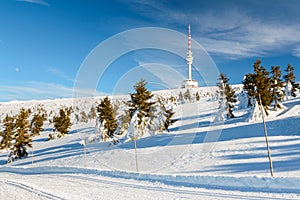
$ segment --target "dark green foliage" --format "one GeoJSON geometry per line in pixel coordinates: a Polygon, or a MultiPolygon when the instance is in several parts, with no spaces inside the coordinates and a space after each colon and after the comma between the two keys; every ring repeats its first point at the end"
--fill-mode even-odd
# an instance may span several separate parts
{"type": "Polygon", "coordinates": [[[295,82],[296,76],[295,78],[294,71],[294,67],[289,64],[288,65],[288,66],[286,70],[284,70],[288,73],[285,75],[284,74],[284,78],[286,82],[286,84],[291,83],[292,87],[291,94],[292,97],[296,97],[296,93],[294,93],[298,90],[296,89],[299,89],[299,84],[295,82]]]}
{"type": "Polygon", "coordinates": [[[134,87],[134,88],[136,92],[130,94],[131,99],[128,103],[130,116],[132,118],[135,112],[138,111],[139,111],[139,119],[141,119],[143,117],[154,117],[155,106],[153,105],[157,102],[150,100],[153,98],[153,94],[149,91],[145,87],[147,83],[143,78],[142,80],[136,83],[134,87]]]}
{"type": "Polygon", "coordinates": [[[40,132],[44,130],[43,128],[44,122],[47,118],[46,114],[46,110],[44,109],[42,105],[39,105],[36,112],[33,116],[32,120],[31,121],[31,132],[32,136],[37,136],[41,133],[40,132]]]}
{"type": "MultiPolygon", "coordinates": [[[[60,108],[59,114],[58,116],[54,116],[53,119],[54,127],[54,131],[57,132],[57,137],[59,138],[69,133],[69,130],[71,126],[71,122],[70,117],[72,109],[71,107],[67,108],[60,108]]],[[[53,138],[53,136],[49,136],[49,140],[51,138],[53,138]]]]}
{"type": "Polygon", "coordinates": [[[16,118],[15,128],[16,132],[14,137],[15,139],[15,141],[12,153],[11,154],[13,158],[12,159],[12,160],[16,158],[21,158],[28,155],[27,150],[27,146],[31,148],[32,146],[32,140],[29,133],[30,129],[30,124],[28,119],[30,114],[30,111],[23,108],[22,107],[19,113],[16,118]]]}
{"type": "Polygon", "coordinates": [[[88,119],[90,119],[91,120],[96,118],[97,117],[96,110],[94,106],[92,106],[88,114],[88,119]]]}
{"type": "Polygon", "coordinates": [[[183,103],[184,102],[184,98],[182,92],[180,91],[178,99],[180,103],[183,103]]]}
{"type": "Polygon", "coordinates": [[[108,97],[105,97],[100,103],[97,107],[98,116],[100,123],[104,125],[105,132],[103,136],[102,136],[104,141],[105,141],[109,138],[112,138],[118,126],[116,119],[115,111],[113,110],[113,106],[111,103],[111,102],[108,97]]]}
{"type": "MultiPolygon", "coordinates": [[[[130,95],[131,99],[128,103],[129,109],[129,114],[132,120],[133,115],[137,112],[137,126],[141,129],[148,127],[152,124],[152,121],[155,116],[155,109],[156,111],[155,104],[156,102],[150,100],[153,98],[153,94],[149,91],[145,87],[147,83],[143,78],[142,80],[136,83],[134,87],[135,91],[135,93],[131,93],[130,95]],[[147,122],[143,121],[143,120],[147,119],[147,122]],[[142,123],[146,123],[147,124],[142,124],[142,123]]],[[[142,132],[145,130],[139,130],[142,132]]],[[[143,135],[138,135],[141,136],[143,135]]]]}
{"type": "Polygon", "coordinates": [[[200,96],[198,90],[196,93],[196,101],[200,101],[200,96]]]}
{"type": "Polygon", "coordinates": [[[12,147],[12,141],[14,137],[14,130],[15,126],[14,121],[15,120],[14,117],[9,117],[11,116],[6,115],[5,119],[3,121],[4,125],[4,129],[1,133],[1,139],[2,137],[0,144],[0,148],[1,150],[4,149],[8,150],[9,149],[12,147]]]}
{"type": "Polygon", "coordinates": [[[272,76],[271,77],[271,93],[272,99],[274,103],[274,109],[277,110],[277,108],[281,108],[280,104],[279,103],[283,101],[283,97],[284,97],[282,89],[283,87],[283,83],[281,79],[281,71],[279,66],[273,67],[275,66],[272,66],[271,71],[272,76]]]}
{"type": "Polygon", "coordinates": [[[81,111],[80,114],[81,117],[80,122],[87,123],[88,122],[88,118],[87,114],[83,111],[81,111]]]}
{"type": "Polygon", "coordinates": [[[188,88],[184,94],[184,99],[189,102],[192,100],[192,97],[189,89],[188,88]]]}
{"type": "Polygon", "coordinates": [[[226,76],[225,74],[221,73],[219,78],[220,82],[216,84],[219,88],[219,94],[221,102],[219,103],[225,103],[225,107],[227,115],[228,118],[232,118],[234,117],[233,113],[234,105],[237,101],[237,96],[236,98],[235,92],[231,87],[228,82],[229,82],[229,80],[226,76]]]}
{"type": "Polygon", "coordinates": [[[160,130],[158,131],[168,131],[169,133],[169,126],[170,126],[176,122],[177,120],[178,119],[173,119],[173,117],[175,113],[172,108],[167,109],[165,105],[161,100],[159,97],[158,100],[160,111],[163,116],[163,118],[164,118],[162,123],[162,127],[159,127],[160,130]]]}
{"type": "Polygon", "coordinates": [[[272,100],[271,91],[270,93],[271,83],[269,76],[268,78],[269,73],[264,67],[260,65],[261,61],[258,59],[254,64],[254,72],[252,75],[251,73],[246,75],[244,81],[243,80],[244,88],[248,94],[249,98],[255,98],[258,102],[259,100],[259,94],[260,94],[263,107],[264,107],[265,111],[267,110],[269,105],[271,104],[272,100]]]}

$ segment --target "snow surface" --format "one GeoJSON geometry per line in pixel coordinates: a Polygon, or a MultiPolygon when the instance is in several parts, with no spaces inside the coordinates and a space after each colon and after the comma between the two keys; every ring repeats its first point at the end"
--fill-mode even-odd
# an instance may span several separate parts
{"type": "MultiPolygon", "coordinates": [[[[32,155],[31,148],[29,157],[18,160],[10,164],[6,164],[7,154],[5,150],[0,154],[0,199],[169,199],[300,199],[300,98],[295,98],[284,102],[284,109],[277,112],[272,111],[266,119],[275,177],[270,176],[263,126],[260,119],[249,122],[251,111],[247,108],[239,109],[234,112],[236,118],[227,120],[223,123],[214,122],[218,109],[218,102],[201,87],[202,93],[200,101],[179,105],[175,108],[178,121],[170,128],[171,132],[144,138],[137,140],[137,148],[139,169],[136,173],[134,147],[133,142],[116,145],[108,143],[100,143],[86,144],[88,158],[84,159],[84,150],[80,142],[94,133],[95,121],[73,125],[70,134],[60,139],[50,141],[46,141],[48,135],[51,131],[51,125],[47,124],[45,131],[39,136],[34,139],[32,155]]],[[[6,113],[16,114],[20,107],[30,107],[41,102],[47,110],[57,110],[62,105],[75,105],[71,99],[56,100],[2,103],[0,107],[0,113],[2,120],[6,113]]],[[[88,98],[77,101],[79,109],[87,111],[96,102],[98,98],[88,98]]],[[[155,93],[163,96],[170,96],[179,91],[166,90],[155,93]]],[[[127,99],[123,96],[118,99],[127,99]]]]}

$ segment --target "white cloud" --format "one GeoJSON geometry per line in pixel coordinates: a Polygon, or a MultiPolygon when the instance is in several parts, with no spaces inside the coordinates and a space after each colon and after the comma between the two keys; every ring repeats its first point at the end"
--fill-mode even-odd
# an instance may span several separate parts
{"type": "MultiPolygon", "coordinates": [[[[209,53],[230,59],[236,59],[248,57],[267,56],[281,53],[298,55],[298,50],[293,48],[296,44],[300,43],[300,24],[294,15],[298,15],[294,10],[293,14],[289,7],[281,5],[270,5],[274,7],[272,11],[267,9],[262,13],[263,8],[256,9],[254,5],[246,8],[239,5],[229,5],[222,7],[217,5],[206,8],[204,4],[196,1],[189,4],[177,2],[180,5],[174,6],[167,6],[159,1],[152,1],[136,0],[132,8],[140,14],[163,23],[167,26],[181,25],[180,27],[186,26],[188,23],[192,23],[192,37],[202,44],[209,53]],[[279,14],[286,13],[282,15],[279,14]]],[[[183,28],[182,32],[187,32],[183,28]]],[[[268,5],[261,5],[266,7],[268,5]]]]}
{"type": "Polygon", "coordinates": [[[38,4],[46,6],[50,6],[50,4],[43,0],[17,0],[19,1],[31,3],[38,4]]]}
{"type": "Polygon", "coordinates": [[[56,76],[65,80],[72,82],[74,82],[74,79],[70,77],[63,71],[59,69],[54,67],[50,67],[47,71],[55,76],[56,76]]]}

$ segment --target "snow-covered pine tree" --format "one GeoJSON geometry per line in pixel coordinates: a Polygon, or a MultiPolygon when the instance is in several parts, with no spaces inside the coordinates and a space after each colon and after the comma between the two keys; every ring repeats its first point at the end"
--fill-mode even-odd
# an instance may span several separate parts
{"type": "Polygon", "coordinates": [[[12,161],[17,158],[20,158],[28,156],[27,148],[25,147],[29,147],[32,148],[32,140],[30,136],[30,123],[28,119],[30,114],[30,111],[23,108],[22,107],[19,113],[16,118],[15,127],[15,136],[14,134],[15,142],[13,148],[13,149],[10,156],[9,161],[12,161]]]}
{"type": "Polygon", "coordinates": [[[91,120],[95,119],[97,117],[96,110],[94,106],[92,106],[88,114],[88,119],[91,120]]]}
{"type": "Polygon", "coordinates": [[[15,118],[7,115],[6,116],[3,121],[4,126],[4,130],[1,132],[1,136],[0,149],[6,149],[6,151],[11,148],[13,143],[12,142],[14,138],[14,134],[15,124],[14,125],[15,118]]]}
{"type": "Polygon", "coordinates": [[[191,93],[189,89],[187,89],[184,94],[184,98],[186,102],[191,102],[192,98],[192,97],[191,93]]]}
{"type": "Polygon", "coordinates": [[[272,98],[274,105],[274,109],[277,110],[277,108],[281,108],[281,106],[280,104],[283,100],[284,96],[284,92],[282,91],[283,85],[283,83],[281,79],[281,71],[279,66],[272,66],[271,71],[272,76],[271,77],[271,92],[272,98]]]}
{"type": "Polygon", "coordinates": [[[131,120],[129,128],[132,131],[133,139],[136,139],[144,136],[147,134],[145,133],[150,134],[150,130],[151,128],[152,122],[155,116],[155,109],[156,111],[155,104],[157,102],[150,100],[153,98],[153,94],[145,88],[147,83],[143,78],[142,80],[138,82],[134,85],[135,93],[131,93],[130,95],[131,99],[128,103],[131,120]]]}
{"type": "Polygon", "coordinates": [[[244,88],[247,92],[249,97],[249,101],[250,103],[252,98],[256,98],[257,101],[259,101],[259,93],[261,97],[261,102],[267,115],[268,115],[267,110],[272,101],[272,98],[270,90],[271,86],[270,78],[268,77],[269,73],[264,67],[260,65],[261,63],[260,59],[256,60],[253,67],[254,67],[254,72],[252,75],[251,73],[246,75],[244,81],[243,80],[244,88]]]}
{"type": "Polygon", "coordinates": [[[185,103],[184,102],[184,98],[182,92],[180,91],[178,98],[179,104],[185,103]]]}
{"type": "Polygon", "coordinates": [[[69,133],[69,130],[72,124],[71,123],[71,117],[70,119],[72,108],[70,107],[66,108],[60,108],[59,115],[53,117],[54,129],[55,135],[49,135],[49,139],[58,138],[59,138],[69,133]]]}
{"type": "Polygon", "coordinates": [[[289,96],[290,94],[292,97],[296,97],[296,92],[298,88],[299,90],[299,84],[295,82],[296,76],[295,78],[294,71],[294,67],[289,64],[288,65],[286,70],[285,70],[287,74],[283,76],[285,80],[286,86],[285,92],[288,100],[289,96]]]}
{"type": "Polygon", "coordinates": [[[46,111],[43,107],[42,105],[38,105],[36,112],[33,116],[30,127],[31,127],[31,134],[34,138],[34,136],[38,136],[40,133],[40,132],[44,130],[43,128],[44,122],[47,118],[46,111]]]}
{"type": "Polygon", "coordinates": [[[96,131],[99,131],[101,135],[101,140],[104,141],[108,140],[109,138],[113,138],[115,132],[118,126],[116,119],[116,115],[114,109],[113,111],[113,106],[111,102],[108,97],[105,97],[100,103],[97,107],[98,116],[98,120],[100,124],[100,128],[96,131]]]}
{"type": "Polygon", "coordinates": [[[232,118],[234,117],[233,113],[234,105],[237,101],[237,96],[236,98],[235,92],[231,87],[228,82],[229,82],[229,80],[226,76],[225,74],[221,73],[219,78],[220,82],[216,85],[219,87],[220,101],[220,108],[223,107],[224,107],[226,112],[227,118],[232,118]],[[225,104],[223,105],[221,105],[221,104],[225,104]]]}

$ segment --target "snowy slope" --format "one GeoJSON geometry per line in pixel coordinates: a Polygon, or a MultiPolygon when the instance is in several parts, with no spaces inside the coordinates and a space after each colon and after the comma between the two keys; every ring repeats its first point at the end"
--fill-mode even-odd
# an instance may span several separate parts
{"type": "MultiPolygon", "coordinates": [[[[7,154],[4,150],[0,155],[0,195],[1,199],[126,199],[269,199],[300,199],[300,106],[300,98],[284,102],[285,110],[271,113],[267,120],[267,124],[275,177],[270,178],[263,127],[261,121],[247,122],[249,110],[243,109],[235,111],[236,118],[228,120],[223,124],[213,122],[218,108],[218,104],[206,91],[202,93],[200,102],[178,105],[176,109],[176,116],[178,120],[171,128],[171,132],[137,140],[139,171],[136,173],[133,143],[126,143],[115,146],[108,143],[96,143],[87,145],[87,160],[84,159],[83,148],[79,143],[82,139],[94,133],[95,122],[83,123],[74,125],[69,135],[57,140],[45,141],[52,128],[46,128],[42,134],[34,140],[33,156],[16,161],[9,165],[5,164],[7,154]]],[[[0,109],[3,114],[9,112],[17,112],[21,105],[30,107],[34,103],[41,102],[14,102],[1,105],[0,109]]],[[[43,103],[47,109],[57,109],[58,105],[72,105],[72,100],[45,101],[43,103]]],[[[82,108],[87,108],[95,103],[95,99],[88,100],[84,99],[80,104],[82,108]]],[[[178,91],[160,91],[159,96],[169,96],[179,92],[178,91]]]]}

